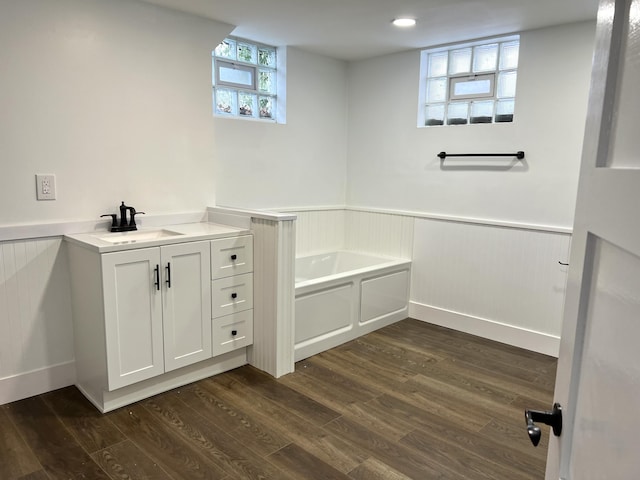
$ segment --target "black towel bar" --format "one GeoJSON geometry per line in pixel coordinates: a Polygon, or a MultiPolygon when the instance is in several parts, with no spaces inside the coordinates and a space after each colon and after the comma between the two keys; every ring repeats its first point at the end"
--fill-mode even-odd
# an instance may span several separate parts
{"type": "Polygon", "coordinates": [[[525,155],[524,151],[519,151],[515,153],[477,153],[455,154],[445,153],[444,151],[437,154],[438,157],[443,160],[447,157],[515,157],[520,160],[524,159],[525,155]]]}

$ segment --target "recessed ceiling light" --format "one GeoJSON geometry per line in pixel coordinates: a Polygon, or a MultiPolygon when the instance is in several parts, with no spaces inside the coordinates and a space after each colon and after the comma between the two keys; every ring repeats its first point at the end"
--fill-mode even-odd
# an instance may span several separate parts
{"type": "Polygon", "coordinates": [[[416,24],[416,20],[412,18],[397,18],[392,21],[392,24],[399,27],[410,27],[415,25],[416,24]]]}

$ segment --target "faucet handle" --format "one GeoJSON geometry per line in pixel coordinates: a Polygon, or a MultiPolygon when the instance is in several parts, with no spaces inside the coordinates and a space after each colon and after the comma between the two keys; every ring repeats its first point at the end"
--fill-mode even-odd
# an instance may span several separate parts
{"type": "Polygon", "coordinates": [[[130,211],[130,217],[129,226],[136,226],[135,219],[135,215],[138,214],[145,214],[145,212],[137,211],[132,207],[129,207],[130,211]]]}
{"type": "Polygon", "coordinates": [[[117,215],[115,214],[104,214],[100,216],[101,218],[104,217],[111,217],[112,219],[112,227],[117,227],[117,215]]]}

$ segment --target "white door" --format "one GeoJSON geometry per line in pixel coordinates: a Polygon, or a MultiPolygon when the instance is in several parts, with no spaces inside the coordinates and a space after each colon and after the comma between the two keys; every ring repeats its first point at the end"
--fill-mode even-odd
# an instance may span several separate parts
{"type": "Polygon", "coordinates": [[[161,247],[161,252],[163,280],[162,285],[163,295],[165,371],[169,371],[212,357],[211,285],[210,274],[210,241],[170,245],[161,247]]]}
{"type": "Polygon", "coordinates": [[[162,309],[160,277],[160,248],[147,248],[106,254],[101,255],[102,260],[106,343],[109,391],[120,388],[164,373],[162,309]]]}
{"type": "Polygon", "coordinates": [[[546,475],[546,480],[640,479],[640,342],[640,93],[640,0],[602,0],[599,8],[595,57],[570,262],[555,398],[563,407],[563,430],[559,437],[551,436],[546,475]]]}

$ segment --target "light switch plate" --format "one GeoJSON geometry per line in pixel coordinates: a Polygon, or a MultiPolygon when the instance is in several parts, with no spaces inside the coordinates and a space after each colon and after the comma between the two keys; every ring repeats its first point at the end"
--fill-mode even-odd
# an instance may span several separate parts
{"type": "Polygon", "coordinates": [[[36,174],[36,186],[37,200],[56,200],[56,193],[55,174],[36,174]]]}

